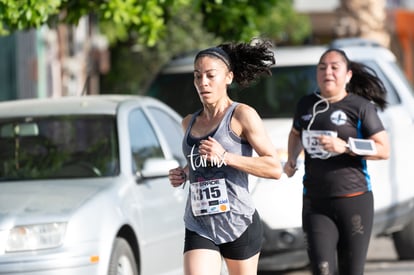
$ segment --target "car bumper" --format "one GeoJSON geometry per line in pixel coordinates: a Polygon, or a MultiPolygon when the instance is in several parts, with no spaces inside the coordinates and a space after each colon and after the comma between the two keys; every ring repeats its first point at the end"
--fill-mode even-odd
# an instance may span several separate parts
{"type": "Polygon", "coordinates": [[[34,275],[53,275],[57,274],[62,275],[84,275],[105,274],[100,271],[103,267],[103,263],[97,260],[98,258],[90,253],[84,252],[75,253],[74,251],[68,252],[62,252],[50,251],[51,252],[46,251],[17,253],[11,253],[0,255],[0,274],[5,275],[5,274],[34,275]]]}
{"type": "Polygon", "coordinates": [[[61,268],[55,267],[37,267],[19,268],[14,268],[10,269],[9,267],[1,265],[0,268],[0,274],[5,275],[16,275],[14,274],[23,275],[57,275],[55,274],[64,275],[74,275],[74,274],[78,275],[99,274],[96,268],[92,266],[74,267],[65,267],[61,268]],[[44,269],[49,268],[51,269],[44,269]]]}
{"type": "Polygon", "coordinates": [[[283,270],[303,267],[307,265],[309,262],[307,254],[303,232],[301,228],[281,229],[273,230],[264,223],[263,225],[264,229],[264,239],[259,260],[259,270],[265,271],[276,270],[283,270]]]}

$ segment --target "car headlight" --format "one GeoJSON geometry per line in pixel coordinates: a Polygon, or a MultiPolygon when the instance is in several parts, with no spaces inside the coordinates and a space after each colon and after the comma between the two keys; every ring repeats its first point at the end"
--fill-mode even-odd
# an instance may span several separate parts
{"type": "Polygon", "coordinates": [[[6,244],[5,252],[12,252],[53,248],[61,245],[66,231],[66,223],[49,223],[47,224],[43,224],[27,225],[19,226],[12,228],[9,232],[6,244]]]}

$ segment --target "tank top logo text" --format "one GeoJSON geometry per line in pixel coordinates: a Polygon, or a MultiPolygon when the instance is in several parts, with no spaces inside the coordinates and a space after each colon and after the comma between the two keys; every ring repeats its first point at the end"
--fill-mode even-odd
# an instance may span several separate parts
{"type": "Polygon", "coordinates": [[[224,156],[216,156],[212,158],[209,160],[207,159],[207,155],[203,156],[199,154],[194,152],[197,146],[193,145],[191,150],[190,155],[187,155],[190,161],[191,167],[193,171],[200,167],[205,167],[203,168],[215,166],[219,168],[223,166],[223,165],[227,165],[225,161],[224,156]]]}

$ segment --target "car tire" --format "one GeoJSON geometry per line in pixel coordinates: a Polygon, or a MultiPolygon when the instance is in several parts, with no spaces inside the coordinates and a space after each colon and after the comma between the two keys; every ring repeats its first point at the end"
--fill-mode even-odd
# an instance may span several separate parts
{"type": "Polygon", "coordinates": [[[137,266],[133,253],[131,248],[125,239],[121,238],[116,238],[114,242],[113,248],[109,265],[108,275],[138,275],[137,266]]]}
{"type": "Polygon", "coordinates": [[[393,233],[393,239],[395,248],[397,253],[400,260],[413,260],[414,258],[414,219],[412,219],[403,229],[403,230],[393,233]]]}

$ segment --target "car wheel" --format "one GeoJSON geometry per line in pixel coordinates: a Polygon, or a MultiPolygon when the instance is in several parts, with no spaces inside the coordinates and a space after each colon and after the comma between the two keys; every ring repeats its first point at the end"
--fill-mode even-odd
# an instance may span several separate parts
{"type": "Polygon", "coordinates": [[[137,267],[135,259],[131,248],[125,239],[120,238],[116,238],[114,242],[113,250],[111,256],[109,267],[108,275],[138,275],[137,267]]]}
{"type": "Polygon", "coordinates": [[[393,235],[394,245],[397,253],[400,260],[413,260],[414,258],[414,253],[413,255],[414,247],[414,219],[412,219],[403,229],[403,230],[393,233],[393,235]]]}

